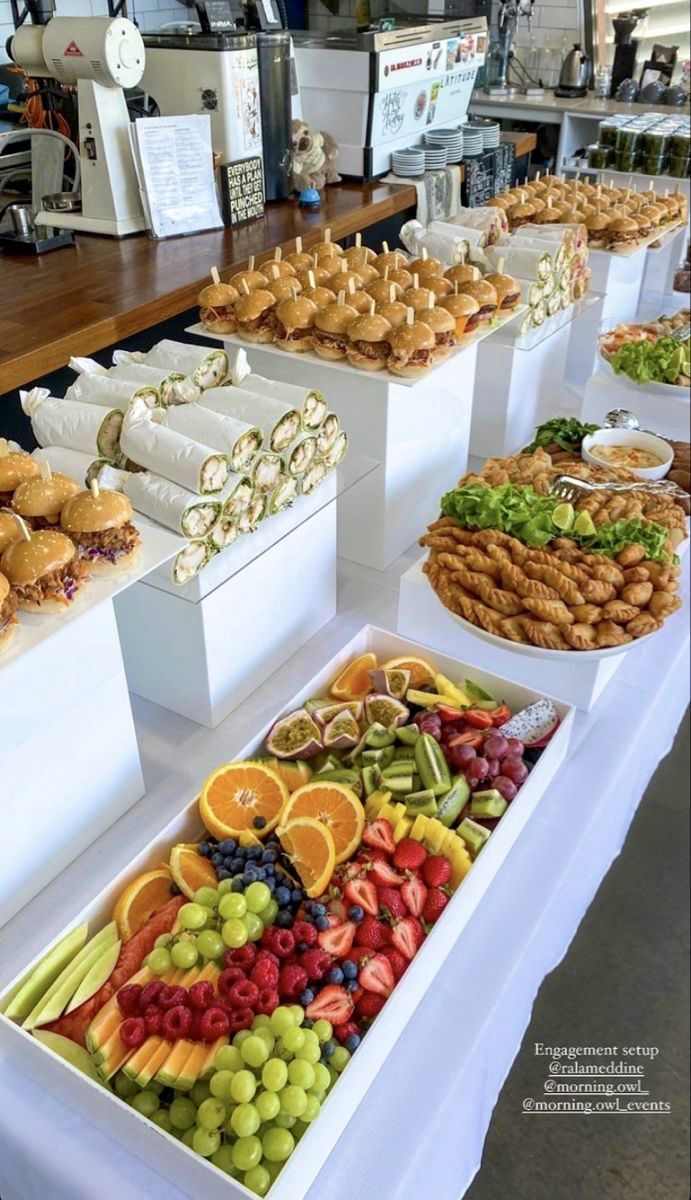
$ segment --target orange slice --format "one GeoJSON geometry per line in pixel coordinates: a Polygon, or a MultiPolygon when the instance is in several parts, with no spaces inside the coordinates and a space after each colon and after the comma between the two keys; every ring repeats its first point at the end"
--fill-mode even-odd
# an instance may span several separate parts
{"type": "Polygon", "coordinates": [[[362,803],[349,787],[336,783],[319,782],[316,775],[311,782],[293,792],[282,813],[283,824],[305,817],[319,821],[330,830],[334,843],[336,864],[343,862],[353,854],[360,844],[365,820],[365,812],[362,803]]]}
{"type": "Polygon", "coordinates": [[[371,689],[371,684],[369,672],[377,667],[376,654],[369,652],[359,656],[346,666],[334,682],[330,689],[331,695],[344,700],[355,700],[362,699],[371,689]]]}
{"type": "Polygon", "coordinates": [[[436,671],[432,664],[421,658],[403,656],[391,660],[384,664],[382,670],[403,670],[410,671],[411,677],[409,688],[417,690],[424,686],[435,684],[436,671]]]}
{"type": "Polygon", "coordinates": [[[282,809],[290,794],[276,771],[262,763],[249,762],[232,762],[219,768],[208,777],[203,786],[199,802],[200,815],[210,833],[220,839],[250,834],[258,838],[265,838],[277,825],[282,809]],[[259,816],[266,822],[260,830],[255,827],[254,821],[259,816]]]}
{"type": "Polygon", "coordinates": [[[330,830],[319,821],[306,817],[301,817],[282,827],[278,832],[283,846],[310,897],[320,896],[325,892],[334,870],[336,859],[334,840],[330,830]]]}
{"type": "Polygon", "coordinates": [[[218,882],[216,872],[210,861],[199,854],[197,850],[196,844],[178,844],[172,848],[170,856],[170,870],[176,884],[184,895],[191,899],[200,887],[215,887],[218,882]]]}
{"type": "Polygon", "coordinates": [[[173,879],[170,868],[165,864],[138,876],[123,890],[114,907],[113,918],[116,922],[119,936],[122,941],[128,940],[142,928],[153,914],[159,911],[171,900],[173,879]]]}

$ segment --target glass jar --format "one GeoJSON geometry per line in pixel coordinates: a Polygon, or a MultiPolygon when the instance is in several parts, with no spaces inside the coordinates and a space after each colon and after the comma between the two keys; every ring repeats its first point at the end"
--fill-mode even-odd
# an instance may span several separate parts
{"type": "Polygon", "coordinates": [[[636,157],[633,152],[621,151],[617,151],[615,169],[620,172],[625,173],[633,173],[636,168],[636,157]]]}
{"type": "Polygon", "coordinates": [[[588,167],[594,169],[605,169],[607,166],[607,149],[597,144],[593,144],[587,147],[587,157],[588,167]]]}
{"type": "Polygon", "coordinates": [[[637,154],[636,159],[636,169],[643,174],[650,176],[659,176],[664,174],[666,160],[664,156],[658,156],[651,153],[649,154],[637,154]]]}
{"type": "Polygon", "coordinates": [[[688,178],[690,174],[691,157],[669,156],[667,160],[665,171],[668,175],[674,178],[688,178]]]}
{"type": "Polygon", "coordinates": [[[619,124],[616,120],[609,119],[599,122],[598,139],[599,145],[603,147],[616,147],[619,124]]]}
{"type": "Polygon", "coordinates": [[[669,136],[667,146],[667,151],[670,158],[684,158],[691,156],[691,134],[687,131],[681,131],[677,130],[669,136]]]}
{"type": "Polygon", "coordinates": [[[641,132],[638,139],[637,148],[638,152],[648,156],[663,158],[668,148],[668,138],[664,130],[659,126],[653,127],[641,132]]]}
{"type": "Polygon", "coordinates": [[[608,147],[606,151],[606,168],[608,169],[615,170],[617,163],[617,152],[616,147],[608,147]]]}
{"type": "MultiPolygon", "coordinates": [[[[622,155],[633,157],[638,145],[638,140],[640,135],[639,130],[632,124],[621,126],[617,129],[616,140],[616,146],[618,157],[622,155]]],[[[619,167],[623,170],[628,168],[619,167]]]]}

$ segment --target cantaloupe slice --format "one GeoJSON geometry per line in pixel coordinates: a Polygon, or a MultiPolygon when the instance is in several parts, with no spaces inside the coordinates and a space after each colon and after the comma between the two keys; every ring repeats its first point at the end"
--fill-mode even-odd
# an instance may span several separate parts
{"type": "MultiPolygon", "coordinates": [[[[100,1030],[107,1027],[106,1023],[111,1020],[113,1011],[120,1014],[116,993],[103,1006],[94,1017],[87,1031],[87,1045],[92,1052],[98,1049],[99,1044],[106,1039],[100,1037],[100,1030]]],[[[138,984],[143,986],[152,981],[156,976],[144,966],[127,981],[127,985],[138,984]]]]}
{"type": "Polygon", "coordinates": [[[229,1037],[225,1036],[220,1038],[215,1042],[208,1046],[205,1061],[199,1073],[199,1078],[204,1079],[211,1075],[215,1071],[214,1062],[217,1051],[223,1046],[229,1043],[229,1037]]]}
{"type": "Polygon", "coordinates": [[[123,1070],[128,1077],[136,1081],[140,1087],[145,1088],[151,1081],[162,1064],[170,1053],[170,1043],[160,1037],[149,1038],[131,1057],[125,1064],[123,1070]]]}

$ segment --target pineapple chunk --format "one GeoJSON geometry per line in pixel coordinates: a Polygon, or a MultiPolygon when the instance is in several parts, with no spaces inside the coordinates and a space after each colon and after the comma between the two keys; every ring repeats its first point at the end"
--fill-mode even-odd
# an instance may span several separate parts
{"type": "Polygon", "coordinates": [[[472,707],[472,701],[463,690],[455,685],[446,677],[442,673],[435,674],[435,686],[438,692],[443,694],[451,705],[458,708],[465,707],[472,707]]]}
{"type": "Polygon", "coordinates": [[[393,829],[397,823],[398,818],[397,809],[399,806],[388,801],[386,801],[380,808],[378,812],[378,817],[386,819],[390,824],[393,829]]]}
{"type": "Polygon", "coordinates": [[[425,846],[434,854],[438,854],[443,853],[442,847],[448,831],[441,823],[435,819],[428,819],[428,826],[424,838],[425,846]]]}
{"type": "Polygon", "coordinates": [[[391,793],[382,790],[378,790],[369,795],[365,800],[365,812],[368,820],[374,820],[381,815],[381,809],[385,803],[391,800],[391,793]]]}
{"type": "Polygon", "coordinates": [[[394,841],[397,845],[402,840],[410,835],[413,825],[413,818],[407,814],[400,818],[397,823],[393,833],[394,841]]]}
{"type": "Polygon", "coordinates": [[[462,839],[458,837],[454,837],[457,845],[450,848],[448,857],[452,867],[451,884],[454,890],[458,888],[466,875],[472,866],[472,862],[462,839]]]}
{"type": "Polygon", "coordinates": [[[415,819],[409,834],[411,838],[420,842],[424,842],[428,818],[422,814],[418,814],[415,819]]]}

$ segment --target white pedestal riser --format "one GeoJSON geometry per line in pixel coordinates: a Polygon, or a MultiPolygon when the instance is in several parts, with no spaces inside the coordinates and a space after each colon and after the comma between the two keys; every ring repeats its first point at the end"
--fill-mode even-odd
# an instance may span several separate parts
{"type": "Polygon", "coordinates": [[[3,867],[0,876],[0,927],[144,795],[144,785],[113,606],[110,600],[90,610],[5,668],[0,693],[0,742],[3,867]]]}
{"type": "Polygon", "coordinates": [[[401,579],[397,628],[400,635],[429,645],[465,662],[471,666],[477,665],[496,674],[508,676],[539,692],[558,697],[586,711],[591,709],[607,684],[624,661],[624,654],[598,660],[588,660],[587,654],[573,653],[573,660],[552,660],[523,656],[511,650],[509,642],[504,650],[480,639],[454,620],[438,599],[422,570],[426,555],[410,568],[401,579]]]}
{"type": "Polygon", "coordinates": [[[662,436],[685,441],[689,441],[689,422],[691,411],[688,392],[685,397],[668,396],[650,392],[643,386],[628,385],[607,377],[601,372],[596,372],[587,382],[580,420],[591,423],[601,423],[608,411],[617,408],[627,409],[635,414],[642,428],[652,430],[662,436]]]}
{"type": "Polygon", "coordinates": [[[589,257],[589,266],[592,271],[592,290],[603,294],[602,308],[596,306],[585,311],[579,319],[572,324],[566,364],[565,382],[581,394],[587,381],[595,369],[598,333],[621,322],[633,321],[637,314],[647,254],[644,250],[627,257],[620,256],[604,251],[592,251],[589,257]]]}
{"type": "Polygon", "coordinates": [[[336,614],[336,504],[329,504],[197,603],[142,581],[117,599],[117,613],[130,691],[212,729],[221,721],[336,614]]]}

